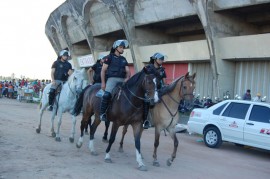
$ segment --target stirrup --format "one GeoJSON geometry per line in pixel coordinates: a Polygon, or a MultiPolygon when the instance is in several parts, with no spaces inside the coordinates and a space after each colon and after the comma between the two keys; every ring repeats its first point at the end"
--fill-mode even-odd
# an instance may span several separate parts
{"type": "Polygon", "coordinates": [[[143,124],[143,128],[146,129],[150,128],[151,127],[150,122],[149,120],[145,120],[143,124]]]}
{"type": "Polygon", "coordinates": [[[107,122],[107,118],[106,113],[104,113],[100,115],[100,120],[106,122],[107,122]]]}

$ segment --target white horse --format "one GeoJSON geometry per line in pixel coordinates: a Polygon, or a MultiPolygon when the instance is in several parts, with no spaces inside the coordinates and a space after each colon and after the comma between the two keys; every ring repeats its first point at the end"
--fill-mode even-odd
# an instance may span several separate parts
{"type": "MultiPolygon", "coordinates": [[[[69,77],[67,82],[63,84],[62,89],[60,93],[56,95],[52,113],[51,120],[51,133],[52,137],[55,137],[55,140],[59,142],[61,141],[60,134],[60,128],[62,121],[62,113],[67,112],[67,111],[71,114],[73,110],[74,106],[76,102],[76,98],[82,91],[82,87],[85,74],[85,70],[83,69],[81,70],[75,70],[71,76],[69,77]],[[54,127],[54,119],[56,114],[58,115],[58,120],[57,131],[55,134],[54,127]]],[[[40,114],[38,127],[36,130],[37,133],[40,133],[41,129],[41,124],[42,116],[44,111],[48,105],[48,94],[50,90],[51,86],[51,84],[49,84],[44,88],[40,105],[40,114]]],[[[69,139],[72,144],[74,141],[76,119],[74,115],[72,115],[72,121],[73,125],[69,139]]]]}

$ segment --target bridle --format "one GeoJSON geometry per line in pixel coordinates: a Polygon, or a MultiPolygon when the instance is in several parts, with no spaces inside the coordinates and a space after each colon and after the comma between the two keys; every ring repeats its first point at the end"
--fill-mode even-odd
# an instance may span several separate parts
{"type": "MultiPolygon", "coordinates": [[[[141,97],[136,95],[137,94],[133,94],[135,93],[129,89],[128,84],[129,83],[126,83],[126,87],[128,92],[133,96],[143,101],[150,102],[151,98],[149,96],[150,92],[153,92],[151,91],[155,92],[156,90],[156,88],[150,91],[151,90],[145,90],[145,97],[141,97]]],[[[128,101],[134,108],[139,109],[142,107],[140,106],[141,107],[137,107],[133,104],[132,103],[129,99],[124,91],[123,92],[125,96],[125,97],[128,101]]],[[[145,76],[142,82],[144,85],[145,83],[145,79],[148,75],[149,74],[145,74],[145,76]]],[[[151,73],[150,75],[152,75],[151,73]]]]}
{"type": "MultiPolygon", "coordinates": [[[[76,89],[75,90],[74,92],[71,88],[71,83],[74,81],[75,75],[72,80],[68,81],[68,87],[72,94],[77,97],[76,89]]],[[[82,82],[80,87],[82,87],[83,83],[82,85],[82,82]]],[[[76,84],[75,83],[75,88],[76,88],[76,84]]]]}
{"type": "MultiPolygon", "coordinates": [[[[180,102],[183,98],[184,100],[186,95],[187,96],[192,95],[193,97],[193,93],[182,94],[183,90],[183,82],[186,81],[181,79],[186,77],[184,77],[184,76],[179,79],[180,80],[181,80],[179,93],[180,99],[180,101],[179,102],[172,97],[169,93],[164,95],[168,95],[172,101],[179,105],[180,105],[180,102]],[[183,95],[180,95],[181,94],[183,95]]],[[[161,97],[161,101],[162,103],[165,107],[171,116],[172,117],[170,122],[168,126],[164,129],[166,129],[171,125],[174,118],[177,114],[178,112],[178,108],[175,113],[172,113],[168,106],[161,97]]],[[[186,79],[191,82],[193,82],[188,78],[186,79]]]]}

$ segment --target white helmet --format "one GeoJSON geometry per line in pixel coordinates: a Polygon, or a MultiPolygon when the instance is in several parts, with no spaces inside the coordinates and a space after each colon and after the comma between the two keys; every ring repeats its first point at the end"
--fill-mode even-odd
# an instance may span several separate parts
{"type": "Polygon", "coordinates": [[[119,46],[124,46],[122,47],[127,48],[129,44],[127,40],[118,40],[116,41],[115,41],[113,45],[113,49],[115,49],[119,46]]]}
{"type": "Polygon", "coordinates": [[[59,55],[60,57],[65,55],[66,56],[70,56],[70,54],[68,50],[63,50],[61,51],[60,51],[59,55]]]}
{"type": "Polygon", "coordinates": [[[103,54],[100,54],[98,58],[98,60],[100,60],[104,58],[105,57],[107,56],[103,54]]]}
{"type": "Polygon", "coordinates": [[[161,59],[159,60],[166,61],[168,59],[167,55],[162,55],[164,54],[158,52],[156,53],[152,56],[151,55],[150,60],[151,58],[156,60],[157,59],[161,59]]]}

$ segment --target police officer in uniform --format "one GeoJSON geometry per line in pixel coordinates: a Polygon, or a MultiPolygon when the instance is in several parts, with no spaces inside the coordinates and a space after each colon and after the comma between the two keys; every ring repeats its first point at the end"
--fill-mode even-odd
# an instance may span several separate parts
{"type": "MultiPolygon", "coordinates": [[[[154,65],[155,69],[157,70],[156,74],[157,84],[157,90],[160,90],[165,84],[166,86],[166,74],[165,69],[162,65],[166,57],[166,56],[160,53],[155,53],[154,55],[150,57],[150,65],[154,65]]],[[[151,121],[147,120],[149,109],[149,102],[144,102],[144,108],[143,121],[144,121],[143,125],[144,129],[148,129],[150,126],[150,122],[151,121]]]]}
{"type": "Polygon", "coordinates": [[[130,77],[130,72],[126,58],[120,55],[124,53],[124,49],[128,47],[128,41],[126,40],[118,40],[116,41],[115,41],[109,55],[105,58],[102,68],[101,73],[101,88],[105,91],[103,96],[102,98],[100,110],[100,120],[103,121],[107,121],[106,112],[108,105],[109,102],[111,98],[111,92],[118,82],[126,82],[130,77]],[[105,75],[107,78],[107,82],[105,82],[105,75]]]}
{"type": "Polygon", "coordinates": [[[52,82],[49,94],[49,105],[48,110],[51,111],[52,111],[53,107],[53,104],[55,96],[56,88],[61,84],[66,81],[67,81],[68,77],[68,76],[72,74],[72,67],[70,63],[67,60],[70,55],[69,56],[69,51],[65,50],[62,50],[59,54],[59,55],[58,59],[54,62],[51,68],[51,76],[52,82]]]}
{"type": "Polygon", "coordinates": [[[97,61],[93,66],[89,68],[87,72],[88,74],[89,79],[90,83],[92,80],[92,84],[101,83],[101,72],[102,66],[104,62],[104,60],[106,56],[107,55],[99,55],[99,57],[97,61]],[[92,79],[90,78],[91,76],[91,72],[94,71],[93,82],[92,79]]]}

